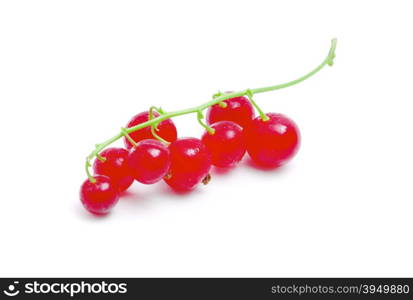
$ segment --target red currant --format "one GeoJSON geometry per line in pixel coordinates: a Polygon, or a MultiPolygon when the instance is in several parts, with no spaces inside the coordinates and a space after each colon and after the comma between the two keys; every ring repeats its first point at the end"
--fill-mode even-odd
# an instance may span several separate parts
{"type": "Polygon", "coordinates": [[[247,150],[253,161],[262,166],[271,168],[280,166],[292,158],[298,150],[300,142],[300,135],[298,127],[292,120],[281,114],[272,113],[268,113],[269,120],[265,121],[261,120],[261,117],[256,117],[246,132],[247,150]]]}
{"type": "Polygon", "coordinates": [[[194,138],[179,138],[169,146],[171,157],[171,165],[170,170],[165,178],[166,183],[174,189],[178,191],[189,191],[206,178],[211,167],[211,155],[201,140],[194,138]]]}
{"type": "Polygon", "coordinates": [[[124,191],[130,187],[134,181],[131,170],[128,163],[128,151],[122,148],[108,148],[104,150],[99,154],[104,158],[104,162],[98,159],[95,159],[93,167],[95,174],[104,175],[109,177],[120,192],[124,191]]]}
{"type": "Polygon", "coordinates": [[[202,141],[206,146],[212,156],[212,164],[218,167],[234,167],[242,158],[246,151],[246,145],[243,133],[243,130],[241,126],[231,121],[221,121],[210,125],[216,132],[212,134],[207,131],[202,135],[202,141]]]}
{"type": "Polygon", "coordinates": [[[119,199],[119,195],[116,187],[108,176],[98,175],[94,177],[97,182],[93,183],[88,179],[82,184],[80,192],[80,198],[82,203],[86,209],[90,212],[94,214],[100,215],[107,214],[113,206],[117,203],[119,199]]]}
{"type": "Polygon", "coordinates": [[[145,184],[152,184],[162,179],[167,173],[171,164],[170,159],[170,152],[168,148],[158,140],[147,139],[141,141],[134,147],[130,149],[129,158],[129,165],[132,170],[134,178],[138,181],[145,184]]]}
{"type": "Polygon", "coordinates": [[[250,124],[255,115],[253,106],[250,102],[247,97],[241,96],[239,97],[231,98],[223,101],[226,105],[226,107],[221,107],[220,104],[216,104],[210,107],[207,112],[207,120],[208,124],[212,124],[217,122],[226,120],[235,122],[242,127],[245,128],[250,124]]]}
{"type": "MultiPolygon", "coordinates": [[[[177,138],[177,130],[172,120],[170,118],[159,123],[158,128],[157,134],[162,138],[169,142],[174,142],[177,138]]],[[[129,134],[132,139],[136,142],[146,139],[156,139],[152,134],[150,126],[138,130],[133,132],[129,134]]],[[[145,122],[149,120],[149,111],[145,111],[138,114],[131,119],[127,125],[127,129],[134,126],[145,122]]],[[[126,147],[129,149],[133,146],[125,137],[124,139],[126,147]]],[[[156,112],[152,112],[154,117],[158,117],[160,115],[156,112]]]]}

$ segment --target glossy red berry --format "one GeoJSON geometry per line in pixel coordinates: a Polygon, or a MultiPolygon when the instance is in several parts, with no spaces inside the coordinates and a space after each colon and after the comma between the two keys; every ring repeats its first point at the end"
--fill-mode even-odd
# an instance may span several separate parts
{"type": "Polygon", "coordinates": [[[211,155],[201,140],[194,138],[181,138],[170,144],[169,148],[171,155],[171,165],[170,170],[165,178],[166,183],[174,189],[178,191],[189,191],[206,178],[211,167],[211,155]]]}
{"type": "Polygon", "coordinates": [[[170,151],[164,144],[157,140],[148,139],[140,141],[135,147],[130,149],[129,158],[129,164],[135,179],[140,182],[146,184],[152,184],[160,180],[168,173],[171,162],[170,159],[170,151]]]}
{"type": "MultiPolygon", "coordinates": [[[[161,122],[158,126],[158,131],[156,133],[162,138],[169,142],[174,142],[177,138],[177,130],[172,120],[168,119],[161,122]]],[[[140,129],[129,134],[130,136],[136,143],[142,140],[147,139],[156,139],[152,134],[150,126],[140,129]]],[[[129,128],[134,126],[145,122],[149,120],[149,111],[145,111],[138,114],[132,118],[129,122],[126,127],[129,128]]],[[[128,149],[132,148],[132,144],[125,138],[124,139],[125,144],[128,149]]],[[[156,112],[152,112],[154,117],[158,117],[160,115],[156,112]]]]}
{"type": "Polygon", "coordinates": [[[250,124],[253,119],[255,114],[254,109],[247,97],[242,96],[228,99],[223,101],[226,105],[226,107],[221,107],[218,103],[210,107],[207,112],[207,121],[209,125],[210,125],[219,121],[232,121],[240,125],[241,127],[246,128],[250,124]]]}
{"type": "Polygon", "coordinates": [[[281,114],[272,113],[268,113],[269,120],[264,121],[259,117],[255,118],[246,132],[247,150],[253,161],[262,166],[271,168],[280,166],[292,158],[298,150],[300,142],[300,135],[298,127],[292,120],[281,114]]]}
{"type": "Polygon", "coordinates": [[[202,141],[210,152],[212,157],[212,165],[219,167],[234,167],[242,159],[246,151],[246,145],[242,127],[234,122],[228,121],[221,121],[210,125],[215,131],[214,135],[206,131],[202,137],[202,141]]]}
{"type": "Polygon", "coordinates": [[[93,183],[88,179],[82,184],[80,192],[80,198],[83,205],[89,212],[100,215],[107,214],[111,209],[119,200],[119,196],[117,188],[112,182],[110,178],[102,175],[93,176],[97,182],[93,183]]]}
{"type": "Polygon", "coordinates": [[[95,159],[93,167],[95,174],[104,175],[109,177],[120,192],[124,191],[131,186],[134,180],[132,174],[130,167],[129,169],[128,158],[129,152],[122,148],[108,148],[103,151],[99,154],[104,158],[104,162],[98,159],[95,159]]]}

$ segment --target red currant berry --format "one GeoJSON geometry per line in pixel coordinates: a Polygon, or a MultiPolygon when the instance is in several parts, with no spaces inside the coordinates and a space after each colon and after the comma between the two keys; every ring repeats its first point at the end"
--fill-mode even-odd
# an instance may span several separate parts
{"type": "MultiPolygon", "coordinates": [[[[157,134],[162,138],[169,142],[174,142],[177,138],[177,130],[172,120],[170,118],[159,123],[158,128],[157,134]]],[[[138,130],[133,132],[129,134],[130,136],[136,143],[142,140],[147,139],[156,139],[152,134],[150,126],[138,130]]],[[[132,118],[129,122],[126,127],[129,128],[134,126],[145,122],[149,120],[149,111],[145,111],[138,114],[132,118]]],[[[124,139],[126,147],[129,149],[133,146],[125,137],[124,139]]],[[[154,117],[158,117],[160,115],[156,112],[152,112],[154,117]]]]}
{"type": "Polygon", "coordinates": [[[131,170],[128,163],[128,151],[122,148],[108,148],[104,150],[99,154],[104,158],[104,162],[98,159],[95,159],[93,167],[95,174],[108,176],[112,181],[114,185],[118,187],[119,192],[124,191],[130,187],[134,181],[131,170]]]}
{"type": "Polygon", "coordinates": [[[248,153],[254,162],[261,166],[271,168],[280,166],[292,158],[298,150],[300,142],[300,135],[298,127],[292,120],[281,114],[272,113],[268,113],[269,120],[264,121],[259,117],[255,118],[246,132],[247,148],[248,153]]]}
{"type": "Polygon", "coordinates": [[[116,187],[108,176],[98,175],[94,177],[97,182],[93,183],[88,179],[82,184],[80,192],[80,198],[83,205],[89,212],[100,215],[107,214],[114,205],[118,202],[119,198],[118,192],[116,187]]]}
{"type": "Polygon", "coordinates": [[[152,184],[160,180],[168,173],[171,162],[170,161],[170,151],[164,144],[157,140],[147,139],[141,141],[134,147],[130,149],[129,158],[129,165],[132,170],[134,178],[138,181],[145,184],[152,184]]]}
{"type": "Polygon", "coordinates": [[[246,151],[246,145],[243,133],[243,130],[241,126],[231,121],[221,121],[210,125],[216,132],[212,134],[207,131],[202,135],[202,141],[212,155],[212,165],[219,167],[234,167],[242,158],[246,151]]]}
{"type": "Polygon", "coordinates": [[[254,109],[248,98],[242,96],[228,99],[223,101],[226,105],[226,107],[221,107],[218,103],[210,107],[207,112],[207,120],[208,124],[212,124],[221,121],[232,121],[245,128],[250,124],[253,119],[255,114],[254,109]]]}
{"type": "Polygon", "coordinates": [[[170,144],[169,148],[171,155],[171,165],[170,170],[165,178],[166,183],[175,190],[180,191],[189,191],[206,178],[211,167],[211,155],[201,140],[194,138],[181,138],[170,144]]]}

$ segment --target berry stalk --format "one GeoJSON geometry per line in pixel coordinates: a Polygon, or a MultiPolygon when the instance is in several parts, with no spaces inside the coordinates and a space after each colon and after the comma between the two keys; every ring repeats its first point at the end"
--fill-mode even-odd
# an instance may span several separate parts
{"type": "MultiPolygon", "coordinates": [[[[196,113],[199,123],[209,131],[212,135],[215,130],[202,122],[203,117],[203,111],[211,106],[221,103],[225,100],[236,97],[247,96],[248,98],[263,118],[266,119],[265,115],[256,103],[252,99],[252,95],[272,91],[295,85],[309,78],[318,72],[327,65],[332,66],[335,55],[337,40],[332,38],[330,50],[328,54],[321,64],[311,71],[303,76],[290,82],[266,87],[251,89],[228,93],[221,93],[214,95],[213,99],[201,105],[186,109],[169,112],[165,112],[161,109],[156,109],[160,115],[155,118],[151,117],[148,121],[129,128],[122,128],[118,134],[104,142],[96,145],[95,149],[87,156],[85,167],[87,175],[91,183],[95,183],[96,179],[90,174],[89,168],[91,165],[91,160],[98,156],[99,159],[99,153],[105,148],[128,134],[146,127],[151,126],[152,132],[156,132],[157,125],[164,120],[183,115],[194,113],[196,113]]],[[[151,112],[155,109],[153,106],[151,112]]],[[[155,133],[154,137],[158,137],[155,133]]]]}

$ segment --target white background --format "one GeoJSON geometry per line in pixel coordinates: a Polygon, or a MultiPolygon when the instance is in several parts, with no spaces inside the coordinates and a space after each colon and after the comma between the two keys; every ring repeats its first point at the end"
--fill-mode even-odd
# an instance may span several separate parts
{"type": "MultiPolygon", "coordinates": [[[[221,1],[2,1],[0,5],[0,126],[1,130],[0,165],[0,276],[413,276],[412,110],[413,22],[410,1],[221,1]],[[136,183],[107,218],[95,218],[83,210],[77,193],[84,178],[84,159],[96,143],[112,137],[135,114],[153,105],[160,105],[167,111],[203,104],[217,90],[237,90],[281,83],[303,75],[321,62],[327,54],[332,36],[339,38],[334,68],[325,68],[313,78],[294,87],[256,96],[256,100],[265,110],[284,113],[296,121],[302,131],[302,146],[296,158],[288,165],[276,171],[263,171],[252,168],[247,159],[236,169],[226,174],[214,173],[212,183],[182,197],[171,193],[163,182],[149,187],[136,183]]],[[[175,119],[181,136],[200,136],[202,130],[192,115],[175,119]]]]}

